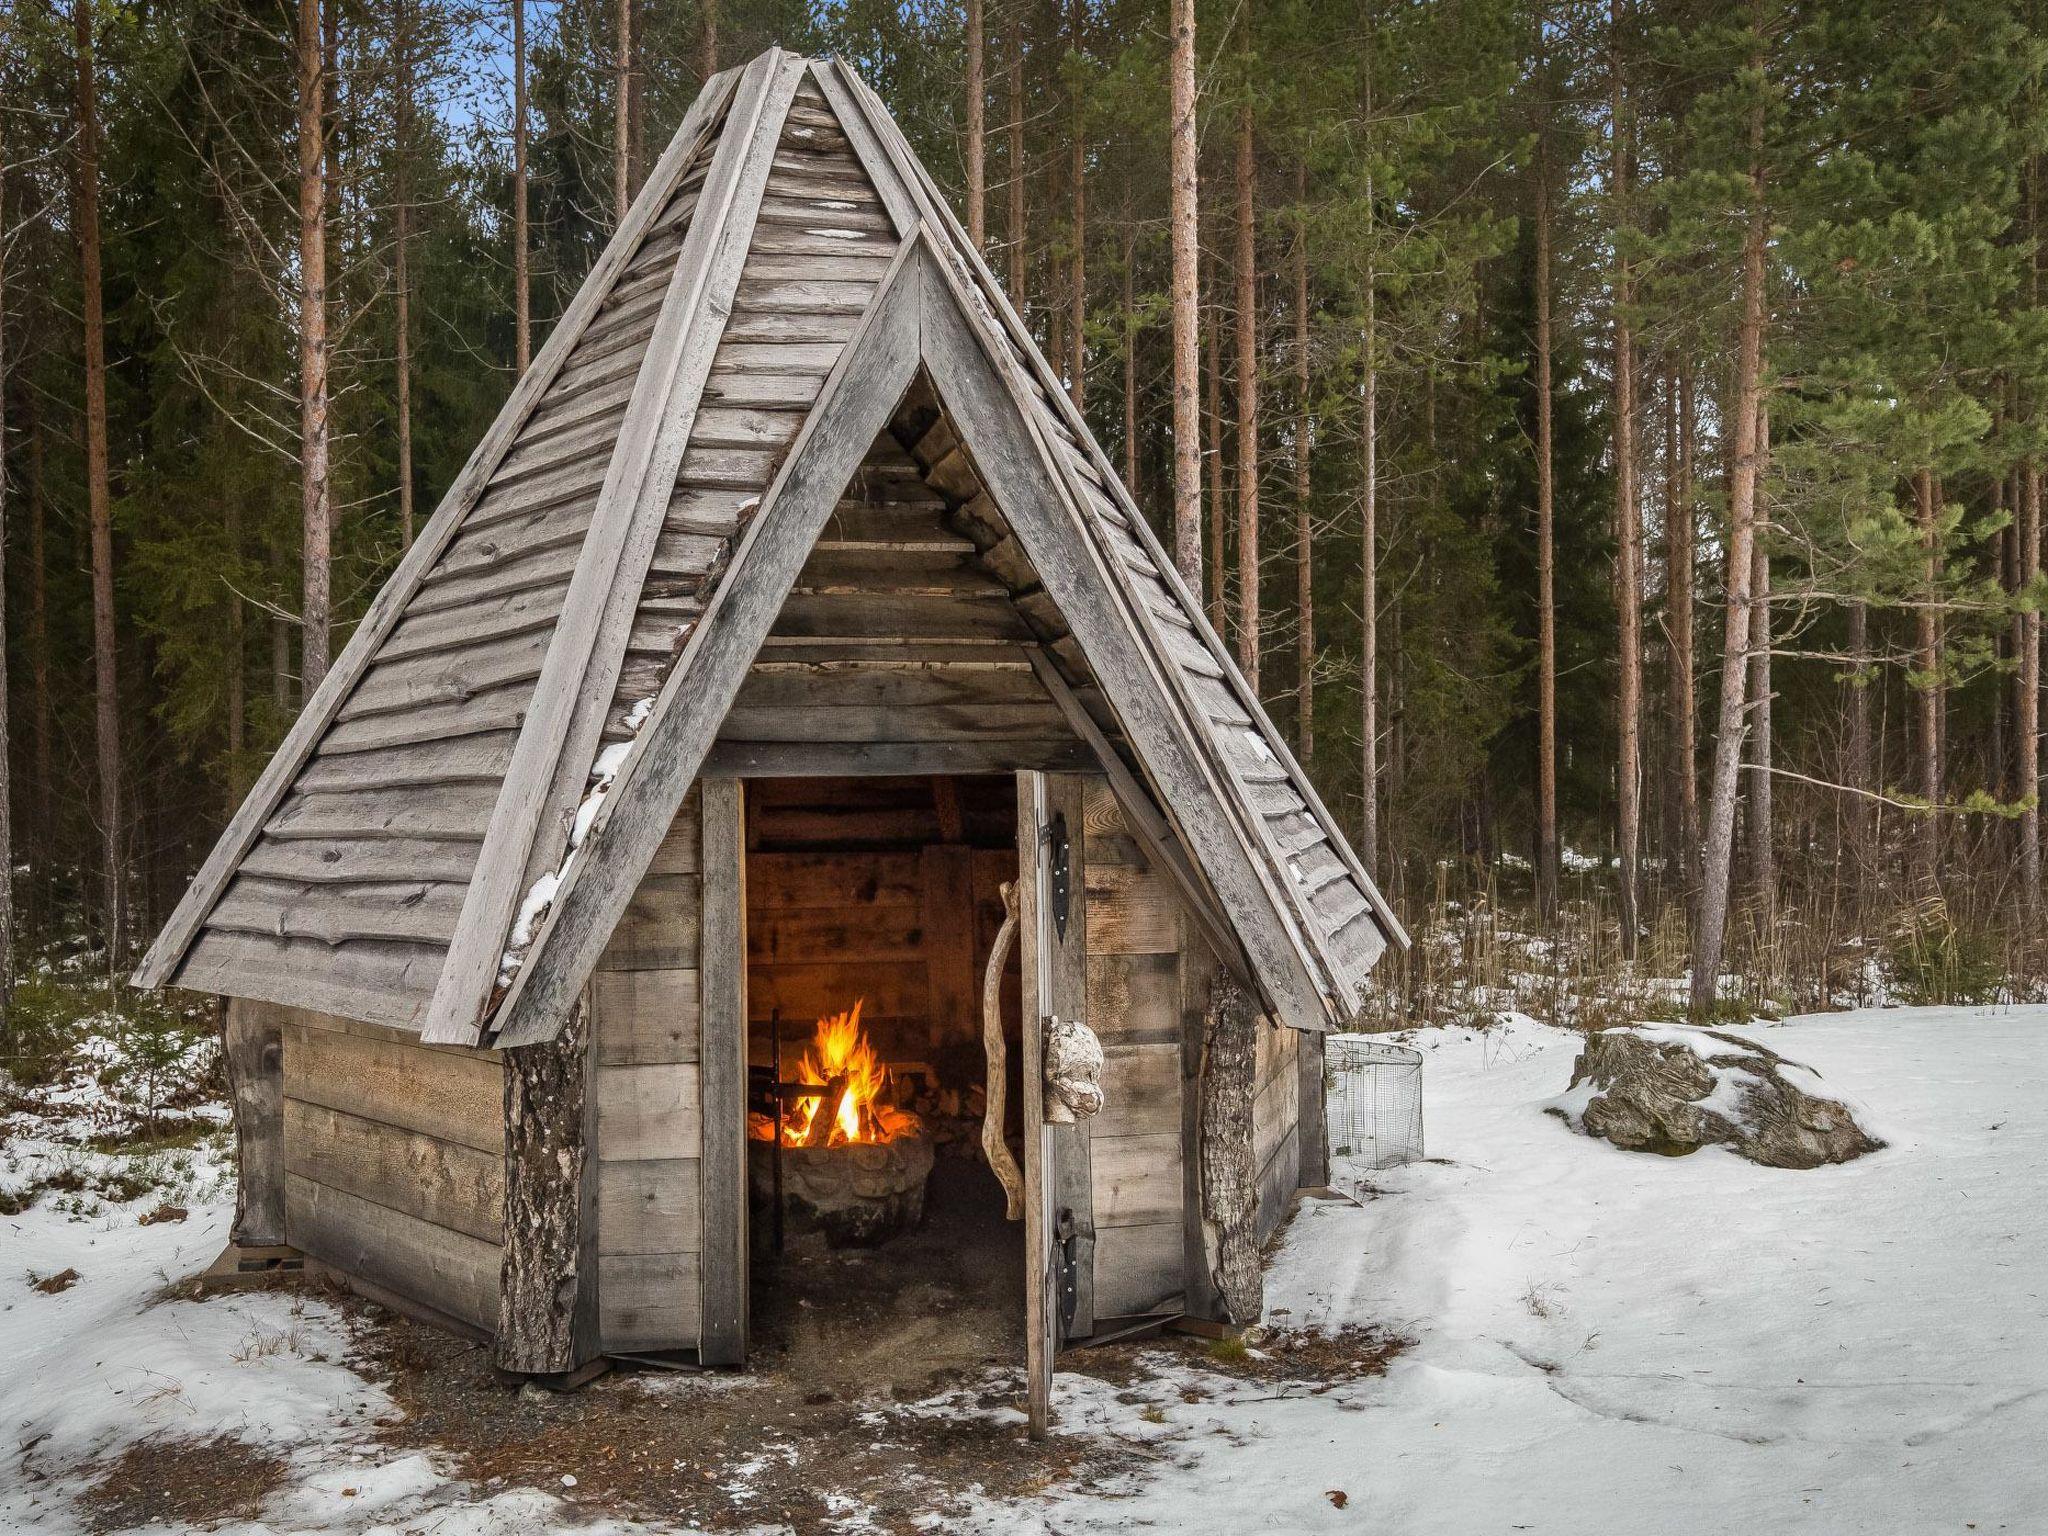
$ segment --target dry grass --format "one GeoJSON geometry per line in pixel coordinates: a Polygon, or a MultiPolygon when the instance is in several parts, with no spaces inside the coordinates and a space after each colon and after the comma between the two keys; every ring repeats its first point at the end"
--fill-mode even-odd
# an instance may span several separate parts
{"type": "Polygon", "coordinates": [[[157,1439],[138,1444],[110,1462],[77,1502],[91,1532],[110,1533],[156,1524],[180,1524],[209,1529],[227,1522],[254,1519],[269,1496],[284,1484],[289,1468],[280,1457],[226,1436],[206,1441],[157,1439]]]}

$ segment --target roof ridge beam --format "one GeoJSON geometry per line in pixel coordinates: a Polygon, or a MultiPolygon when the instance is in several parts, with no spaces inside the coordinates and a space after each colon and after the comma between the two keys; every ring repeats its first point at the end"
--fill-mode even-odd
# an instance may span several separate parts
{"type": "Polygon", "coordinates": [[[803,59],[772,48],[745,67],[698,198],[609,463],[606,478],[524,721],[422,1032],[426,1043],[472,1044],[480,1037],[517,912],[536,877],[559,866],[568,840],[568,818],[583,793],[661,522],[733,299],[780,135],[804,68],[803,59]]]}

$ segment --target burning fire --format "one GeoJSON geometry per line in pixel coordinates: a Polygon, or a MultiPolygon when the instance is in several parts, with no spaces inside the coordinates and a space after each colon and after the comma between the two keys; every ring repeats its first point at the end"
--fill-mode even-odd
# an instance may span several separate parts
{"type": "Polygon", "coordinates": [[[859,1143],[885,1143],[920,1130],[917,1117],[882,1100],[890,1078],[886,1068],[881,1066],[860,1023],[860,1000],[850,1010],[818,1020],[813,1041],[796,1065],[792,1080],[821,1088],[819,1095],[792,1100],[785,1108],[781,1127],[784,1146],[834,1146],[859,1143]]]}

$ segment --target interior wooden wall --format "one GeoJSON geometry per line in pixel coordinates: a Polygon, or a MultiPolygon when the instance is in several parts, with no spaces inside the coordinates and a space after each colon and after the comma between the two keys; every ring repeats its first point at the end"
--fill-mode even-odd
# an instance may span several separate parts
{"type": "Polygon", "coordinates": [[[756,780],[750,784],[747,867],[750,1057],[758,1065],[771,1059],[766,1026],[779,1008],[785,1053],[800,1049],[818,1018],[863,1002],[863,1023],[886,1060],[927,1065],[948,1086],[963,1087],[980,1077],[980,996],[983,973],[1001,917],[1000,883],[1015,876],[1014,834],[986,808],[990,795],[1008,796],[1009,784],[942,778],[756,780]]]}
{"type": "Polygon", "coordinates": [[[607,1352],[695,1348],[700,1328],[702,1228],[699,943],[701,931],[701,790],[693,787],[592,977],[589,993],[596,1050],[600,1339],[607,1352]]]}
{"type": "Polygon", "coordinates": [[[286,1242],[367,1290],[486,1334],[497,1326],[504,1201],[504,1066],[495,1052],[423,1045],[400,1030],[300,1009],[237,1002],[272,1017],[281,1033],[286,1242]]]}

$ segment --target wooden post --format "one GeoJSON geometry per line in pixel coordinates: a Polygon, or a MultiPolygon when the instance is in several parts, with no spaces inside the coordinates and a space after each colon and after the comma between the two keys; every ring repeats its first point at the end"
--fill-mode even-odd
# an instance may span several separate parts
{"type": "Polygon", "coordinates": [[[702,917],[700,947],[701,1024],[700,1075],[702,1138],[702,1314],[699,1357],[703,1365],[742,1365],[747,1353],[747,1171],[745,1137],[746,1052],[748,1015],[745,922],[744,813],[742,781],[729,778],[702,779],[702,917]]]}
{"type": "Polygon", "coordinates": [[[233,1101],[238,1173],[237,1210],[230,1241],[241,1247],[275,1246],[286,1243],[284,1190],[282,1037],[273,1010],[261,1004],[230,998],[223,1023],[224,1053],[233,1101]]]}
{"type": "Polygon", "coordinates": [[[494,1364],[503,1371],[564,1378],[599,1358],[594,1159],[594,1096],[589,1075],[593,1033],[587,1000],[580,1000],[555,1039],[505,1052],[505,1221],[494,1364]]]}
{"type": "Polygon", "coordinates": [[[1298,1187],[1317,1188],[1327,1185],[1329,1179],[1324,1066],[1325,1062],[1325,1038],[1321,1033],[1302,1031],[1298,1039],[1297,1064],[1299,1083],[1297,1128],[1299,1149],[1298,1187]]]}
{"type": "Polygon", "coordinates": [[[1254,1109],[1257,1015],[1249,997],[1224,968],[1218,967],[1212,979],[1206,1016],[1199,1151],[1206,1254],[1217,1292],[1231,1323],[1257,1323],[1263,1311],[1262,1277],[1256,1231],[1257,1173],[1254,1152],[1254,1109]]]}
{"type": "Polygon", "coordinates": [[[1051,1287],[1050,1130],[1043,1121],[1043,1010],[1051,990],[1046,949],[1050,937],[1039,834],[1047,819],[1045,775],[1023,770],[1018,775],[1018,812],[1020,973],[1022,982],[1021,1077],[1024,1165],[1027,1418],[1031,1437],[1043,1438],[1049,1429],[1051,1380],[1056,1343],[1051,1287]]]}

